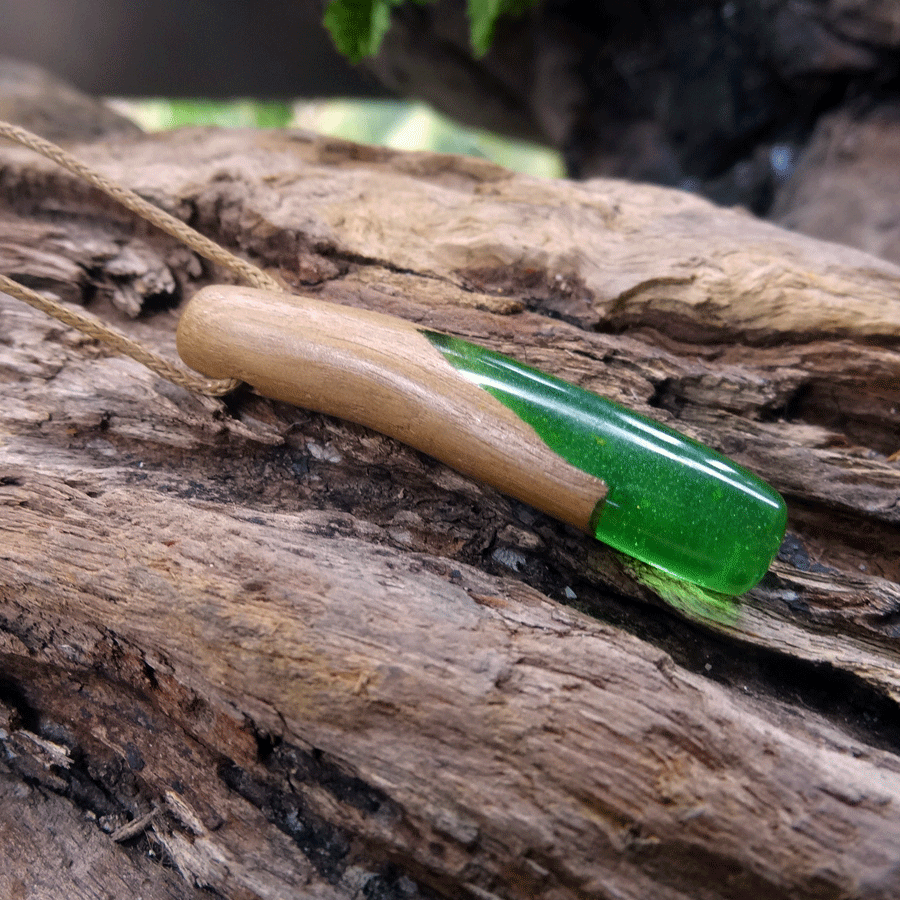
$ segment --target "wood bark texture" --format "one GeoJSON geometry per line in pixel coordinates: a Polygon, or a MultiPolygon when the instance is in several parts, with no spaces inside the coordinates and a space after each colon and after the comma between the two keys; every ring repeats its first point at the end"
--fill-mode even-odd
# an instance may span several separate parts
{"type": "MultiPolygon", "coordinates": [[[[790,504],[789,534],[771,573],[748,596],[720,605],[678,594],[601,545],[373,431],[245,393],[220,401],[190,395],[8,298],[0,297],[0,890],[5,897],[292,898],[585,898],[677,900],[889,900],[900,895],[900,461],[900,268],[858,251],[800,236],[674,190],[598,180],[580,184],[532,180],[475,160],[378,150],[306,134],[190,130],[75,146],[84,159],[317,298],[393,314],[473,340],[628,404],[726,452],[780,488],[790,504]]],[[[177,305],[197,288],[228,279],[47,162],[17,148],[0,148],[0,270],[95,311],[173,357],[177,305]]]]}

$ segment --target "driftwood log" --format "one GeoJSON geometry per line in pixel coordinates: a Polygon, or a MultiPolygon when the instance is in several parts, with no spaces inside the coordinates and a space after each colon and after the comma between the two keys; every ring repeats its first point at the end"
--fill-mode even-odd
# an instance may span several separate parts
{"type": "MultiPolygon", "coordinates": [[[[600,180],[579,184],[531,180],[475,160],[384,151],[305,134],[191,130],[154,136],[121,135],[74,148],[89,162],[317,297],[397,314],[480,342],[633,406],[723,450],[780,488],[790,507],[789,532],[778,560],[757,590],[726,605],[655,592],[651,577],[601,545],[390,440],[355,426],[244,393],[220,402],[191,395],[2,295],[0,302],[0,895],[39,898],[464,898],[796,899],[900,897],[900,429],[900,269],[871,255],[784,231],[678,191],[600,180]]],[[[22,149],[0,147],[0,270],[101,314],[149,345],[173,354],[177,305],[198,287],[226,277],[57,168],[22,149]]]]}

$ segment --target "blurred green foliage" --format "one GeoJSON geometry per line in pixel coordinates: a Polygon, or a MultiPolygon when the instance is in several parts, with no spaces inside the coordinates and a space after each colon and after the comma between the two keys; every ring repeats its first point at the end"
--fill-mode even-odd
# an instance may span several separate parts
{"type": "Polygon", "coordinates": [[[263,102],[251,100],[218,101],[208,100],[160,100],[115,101],[116,107],[137,122],[143,128],[150,131],[166,130],[189,125],[210,125],[235,128],[243,127],[274,128],[290,126],[294,113],[293,104],[285,102],[263,102]]]}
{"type": "Polygon", "coordinates": [[[344,101],[298,104],[295,123],[313,130],[362,143],[377,144],[400,150],[421,150],[481,157],[513,170],[540,177],[563,177],[564,171],[559,154],[552,150],[532,143],[511,140],[483,130],[465,127],[437,113],[424,103],[412,101],[344,101]]]}
{"type": "Polygon", "coordinates": [[[564,172],[560,157],[556,152],[541,146],[507,139],[486,131],[463,127],[440,115],[423,103],[410,101],[373,101],[339,100],[300,102],[265,102],[242,100],[228,102],[203,100],[157,100],[135,101],[112,101],[118,110],[129,116],[145,129],[152,131],[191,125],[213,125],[222,127],[303,128],[361,143],[376,144],[402,150],[424,150],[481,157],[513,170],[539,177],[562,177],[564,172]]]}
{"type": "MultiPolygon", "coordinates": [[[[435,0],[330,0],[324,14],[323,23],[330,33],[337,49],[353,63],[358,63],[361,59],[377,54],[382,41],[390,26],[391,8],[406,2],[413,2],[423,6],[435,0]]],[[[486,54],[492,44],[497,23],[501,17],[520,17],[540,0],[467,0],[467,14],[470,26],[470,40],[473,53],[477,58],[486,54]]]]}

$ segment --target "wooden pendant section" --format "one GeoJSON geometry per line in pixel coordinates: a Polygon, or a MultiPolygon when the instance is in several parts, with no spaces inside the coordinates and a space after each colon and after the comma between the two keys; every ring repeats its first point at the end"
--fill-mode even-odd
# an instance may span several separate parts
{"type": "Polygon", "coordinates": [[[183,312],[177,335],[179,355],[188,366],[211,377],[236,377],[248,383],[263,395],[364,425],[431,455],[453,467],[582,530],[589,531],[592,514],[607,492],[605,482],[569,464],[543,442],[534,429],[484,390],[465,379],[422,334],[415,324],[397,318],[298,296],[230,286],[210,286],[195,294],[183,312]]]}

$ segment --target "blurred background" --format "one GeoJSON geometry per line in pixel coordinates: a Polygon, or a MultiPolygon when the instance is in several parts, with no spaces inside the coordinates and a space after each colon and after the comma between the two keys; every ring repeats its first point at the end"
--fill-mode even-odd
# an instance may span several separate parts
{"type": "Polygon", "coordinates": [[[400,150],[428,150],[484,157],[512,169],[548,178],[564,175],[560,154],[532,142],[513,140],[484,129],[461,126],[420,101],[398,99],[363,68],[352,66],[336,51],[321,21],[322,5],[295,0],[65,0],[0,0],[0,55],[38,65],[89,94],[111,99],[113,107],[149,131],[189,124],[213,124],[228,127],[302,127],[364,143],[382,144],[400,150]]]}
{"type": "Polygon", "coordinates": [[[101,96],[232,97],[288,98],[334,96],[386,96],[374,79],[354,70],[333,48],[315,5],[292,0],[55,0],[0,0],[0,54],[38,64],[88,93],[101,96]]]}

